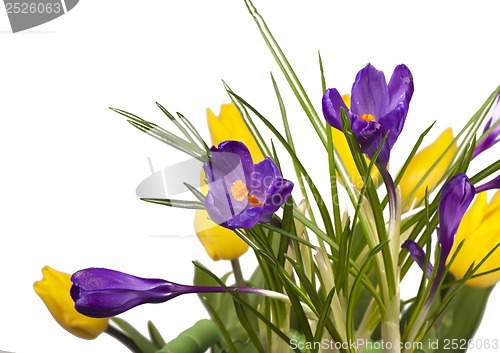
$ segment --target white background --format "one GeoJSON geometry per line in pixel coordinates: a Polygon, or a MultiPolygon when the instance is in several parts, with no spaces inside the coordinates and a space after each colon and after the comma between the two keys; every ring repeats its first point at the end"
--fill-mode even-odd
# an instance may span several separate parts
{"type": "MultiPolygon", "coordinates": [[[[0,237],[0,350],[16,352],[125,352],[122,346],[104,334],[95,341],[83,341],[65,332],[57,325],[31,287],[41,276],[40,270],[45,264],[69,273],[91,266],[108,267],[146,277],[159,277],[182,283],[191,283],[194,259],[201,261],[220,274],[229,270],[228,263],[212,263],[192,233],[192,212],[143,203],[135,195],[135,187],[150,174],[148,156],[157,170],[186,158],[135,129],[106,107],[112,106],[127,110],[165,126],[171,126],[154,104],[157,100],[173,112],[179,111],[193,120],[208,139],[205,123],[206,106],[218,113],[219,105],[229,101],[221,83],[222,79],[278,126],[280,117],[269,75],[271,70],[279,82],[302,156],[317,177],[326,175],[326,163],[305,117],[293,99],[242,0],[196,1],[127,1],[110,0],[104,1],[81,1],[72,11],[52,22],[18,34],[11,34],[6,14],[0,14],[0,167],[0,237]]],[[[316,53],[321,49],[328,85],[349,93],[356,72],[369,62],[389,75],[397,64],[406,63],[414,74],[415,90],[405,128],[393,150],[392,169],[397,170],[420,132],[434,120],[438,121],[427,142],[449,125],[457,131],[500,82],[500,66],[498,62],[498,19],[500,15],[498,2],[422,1],[410,4],[406,2],[254,0],[257,7],[264,16],[318,109],[322,95],[316,53]]],[[[206,314],[195,296],[185,296],[160,305],[143,305],[121,316],[145,332],[147,319],[153,320],[169,340],[206,314]]],[[[494,292],[477,338],[498,339],[499,291],[494,292]]],[[[498,157],[499,146],[474,162],[473,169],[498,157]]],[[[251,273],[252,254],[244,256],[245,273],[251,273]]]]}

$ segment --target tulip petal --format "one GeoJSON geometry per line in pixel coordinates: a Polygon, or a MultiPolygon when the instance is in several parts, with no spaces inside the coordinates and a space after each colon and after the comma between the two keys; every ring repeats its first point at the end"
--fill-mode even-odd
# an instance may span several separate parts
{"type": "Polygon", "coordinates": [[[220,260],[230,260],[237,259],[247,251],[249,247],[247,243],[242,240],[235,232],[224,227],[219,226],[210,220],[206,211],[204,210],[196,210],[195,217],[194,226],[196,234],[209,256],[215,261],[220,260]]]}
{"type": "Polygon", "coordinates": [[[399,184],[401,190],[402,200],[406,200],[414,189],[420,182],[420,186],[413,192],[412,199],[408,201],[404,211],[407,211],[412,204],[419,204],[424,199],[426,190],[427,189],[429,193],[433,191],[442,178],[455,154],[457,149],[456,143],[453,143],[453,136],[452,129],[448,128],[430,145],[426,147],[417,153],[408,165],[405,173],[399,184]],[[441,156],[443,156],[431,171],[430,169],[441,156]],[[427,173],[429,174],[423,179],[427,173]]]}
{"type": "Polygon", "coordinates": [[[59,325],[72,334],[83,339],[95,339],[108,328],[109,319],[101,319],[91,318],[84,315],[75,310],[73,301],[70,295],[70,290],[71,286],[70,275],[53,269],[46,265],[42,270],[43,275],[43,279],[34,283],[33,287],[48,309],[51,314],[59,325]]]}
{"type": "Polygon", "coordinates": [[[218,146],[222,141],[233,140],[244,143],[250,152],[252,157],[255,162],[259,162],[265,158],[247,126],[235,104],[232,101],[231,103],[221,105],[220,114],[217,118],[211,109],[207,109],[207,121],[212,144],[218,146]]]}

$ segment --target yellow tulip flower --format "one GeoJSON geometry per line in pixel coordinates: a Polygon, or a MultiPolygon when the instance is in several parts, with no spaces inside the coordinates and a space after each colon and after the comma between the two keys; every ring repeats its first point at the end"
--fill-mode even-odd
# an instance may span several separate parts
{"type": "Polygon", "coordinates": [[[452,129],[448,128],[437,138],[435,142],[418,152],[410,162],[404,175],[399,184],[401,191],[401,200],[406,200],[417,184],[423,179],[423,181],[413,194],[410,201],[408,201],[404,210],[407,211],[413,203],[417,205],[424,199],[426,187],[430,193],[441,179],[452,160],[457,150],[456,144],[452,145],[431,172],[424,178],[425,175],[436,161],[453,142],[453,136],[452,129]]]}
{"type": "MultiPolygon", "coordinates": [[[[195,216],[194,227],[198,238],[204,247],[207,253],[214,261],[221,260],[233,260],[238,258],[248,250],[248,245],[233,231],[216,224],[209,219],[206,210],[197,210],[195,216]]],[[[207,121],[212,142],[212,144],[217,146],[220,142],[228,140],[235,140],[243,142],[248,148],[252,156],[254,163],[258,163],[265,158],[234,103],[221,105],[220,114],[218,117],[209,109],[207,109],[207,121]]],[[[201,181],[201,190],[204,195],[208,192],[208,188],[205,183],[205,176],[202,170],[201,181]]]]}
{"type": "MultiPolygon", "coordinates": [[[[346,138],[343,132],[334,128],[331,128],[332,134],[332,140],[335,147],[341,159],[345,169],[349,176],[353,185],[358,189],[362,188],[364,184],[363,176],[361,176],[357,168],[355,163],[346,138]]],[[[382,181],[381,177],[376,167],[372,168],[371,175],[373,182],[377,185],[382,181]]],[[[350,95],[343,95],[342,98],[347,107],[350,108],[350,95]]],[[[368,166],[371,160],[365,157],[365,160],[368,166]]]]}
{"type": "MultiPolygon", "coordinates": [[[[497,191],[488,205],[487,200],[487,196],[485,192],[478,193],[474,202],[463,218],[457,232],[452,250],[448,259],[451,259],[462,241],[463,244],[450,267],[450,272],[457,278],[462,278],[472,264],[478,265],[485,257],[500,241],[500,222],[497,220],[500,215],[500,191],[497,191]]],[[[491,273],[467,280],[466,284],[473,287],[481,288],[485,288],[493,285],[500,280],[500,271],[496,271],[491,273]]],[[[487,259],[477,271],[475,274],[478,274],[493,270],[500,267],[500,249],[496,249],[487,259]]]]}
{"type": "Polygon", "coordinates": [[[72,284],[70,280],[70,275],[53,269],[48,266],[42,268],[43,279],[34,283],[34,289],[59,325],[72,334],[80,338],[87,339],[94,339],[107,329],[109,320],[108,318],[101,319],[91,318],[84,315],[76,311],[74,307],[74,303],[70,295],[70,289],[72,284]]]}

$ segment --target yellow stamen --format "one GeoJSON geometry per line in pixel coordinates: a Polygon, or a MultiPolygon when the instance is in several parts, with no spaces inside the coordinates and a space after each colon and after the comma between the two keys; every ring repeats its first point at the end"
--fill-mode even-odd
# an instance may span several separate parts
{"type": "Polygon", "coordinates": [[[358,118],[367,122],[374,121],[375,121],[375,119],[373,115],[371,114],[364,114],[362,115],[358,115],[358,118]]]}
{"type": "Polygon", "coordinates": [[[248,196],[249,203],[253,206],[262,206],[262,204],[259,199],[255,196],[255,194],[250,195],[252,196],[248,196]]]}
{"type": "Polygon", "coordinates": [[[236,180],[232,185],[231,190],[232,196],[233,196],[235,200],[240,201],[244,200],[248,195],[248,190],[245,184],[242,180],[236,180]]]}

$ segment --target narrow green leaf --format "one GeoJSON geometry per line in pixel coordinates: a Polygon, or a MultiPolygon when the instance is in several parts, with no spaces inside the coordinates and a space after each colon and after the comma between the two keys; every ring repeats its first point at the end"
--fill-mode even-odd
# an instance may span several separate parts
{"type": "MultiPolygon", "coordinates": [[[[238,101],[234,99],[231,95],[229,95],[231,100],[236,106],[239,111],[242,118],[264,156],[270,156],[271,154],[269,149],[259,130],[255,125],[252,118],[248,113],[244,105],[243,105],[238,101]]],[[[230,87],[223,81],[223,85],[227,92],[231,91],[230,87]]]]}
{"type": "Polygon", "coordinates": [[[198,140],[201,145],[207,152],[208,153],[210,148],[209,147],[201,135],[195,127],[185,116],[178,112],[177,113],[177,114],[179,118],[184,124],[194,137],[198,140]]]}
{"type": "Polygon", "coordinates": [[[123,331],[125,332],[141,351],[143,353],[154,353],[157,351],[157,347],[152,343],[129,323],[122,319],[114,316],[111,320],[123,331]]]}
{"type": "Polygon", "coordinates": [[[158,102],[156,102],[156,104],[160,109],[174,124],[184,136],[188,139],[191,144],[196,145],[196,143],[189,132],[185,129],[183,125],[179,123],[175,117],[165,108],[158,102]]]}
{"type": "Polygon", "coordinates": [[[230,90],[228,93],[233,96],[252,111],[268,128],[278,139],[285,148],[291,157],[293,161],[301,171],[313,195],[325,226],[327,235],[331,235],[333,238],[333,227],[329,212],[323,199],[319,191],[293,150],[284,138],[270,122],[242,98],[230,90]]]}
{"type": "Polygon", "coordinates": [[[310,121],[323,144],[326,148],[326,137],[324,133],[323,124],[310,100],[295,73],[281,49],[271,33],[267,25],[250,0],[245,0],[248,10],[253,17],[261,33],[263,38],[295,95],[297,99],[310,121]]]}
{"type": "Polygon", "coordinates": [[[142,200],[148,202],[167,206],[172,207],[180,208],[193,209],[205,209],[203,204],[198,201],[181,200],[173,199],[168,199],[146,198],[139,198],[142,200]]]}
{"type": "Polygon", "coordinates": [[[196,188],[187,183],[183,183],[196,198],[202,203],[204,203],[205,199],[205,195],[204,195],[196,188]]]}
{"type": "Polygon", "coordinates": [[[166,343],[159,331],[153,323],[152,321],[148,321],[147,325],[150,338],[153,344],[159,349],[163,347],[166,343]]]}

